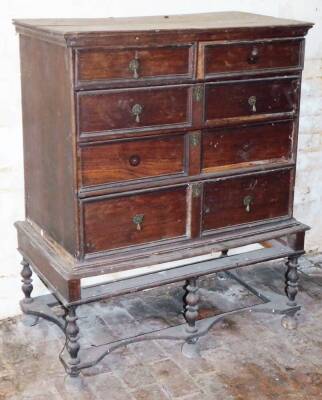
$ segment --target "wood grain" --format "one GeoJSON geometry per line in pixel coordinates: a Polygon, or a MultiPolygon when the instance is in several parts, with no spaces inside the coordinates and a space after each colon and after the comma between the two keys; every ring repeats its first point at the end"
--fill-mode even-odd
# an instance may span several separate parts
{"type": "Polygon", "coordinates": [[[193,77],[193,45],[174,45],[172,46],[160,46],[146,48],[136,47],[125,49],[114,48],[98,49],[83,49],[77,50],[76,55],[77,80],[80,85],[82,82],[91,81],[103,80],[107,83],[115,83],[115,81],[124,81],[127,83],[131,80],[139,84],[142,79],[145,80],[153,78],[163,79],[183,77],[193,77]],[[137,73],[137,78],[129,68],[130,62],[136,58],[138,64],[137,73]]]}
{"type": "Polygon", "coordinates": [[[252,80],[233,82],[235,83],[228,82],[216,84],[210,83],[206,84],[205,95],[206,96],[205,103],[205,123],[208,124],[213,120],[224,118],[243,117],[255,116],[263,114],[268,114],[292,112],[296,112],[298,106],[299,80],[290,78],[286,79],[275,79],[252,80]],[[248,103],[251,96],[256,96],[256,111],[253,111],[252,106],[248,103]]]}
{"type": "Polygon", "coordinates": [[[153,191],[153,192],[142,194],[135,194],[123,197],[116,197],[109,199],[100,199],[84,202],[84,210],[85,249],[87,253],[101,251],[115,248],[126,247],[137,244],[145,243],[178,237],[186,235],[187,202],[186,187],[173,188],[175,189],[153,191]],[[144,215],[140,231],[132,219],[137,215],[144,215]]]}
{"type": "Polygon", "coordinates": [[[203,44],[199,45],[205,48],[202,49],[203,58],[202,63],[202,71],[199,78],[208,77],[218,74],[253,70],[287,68],[301,67],[301,40],[275,40],[273,41],[232,42],[228,44],[217,43],[215,42],[203,44]]]}
{"type": "Polygon", "coordinates": [[[273,218],[283,216],[287,216],[289,212],[289,207],[291,176],[291,172],[287,170],[261,174],[257,174],[252,176],[227,179],[216,182],[205,182],[204,187],[203,226],[203,231],[211,230],[273,218]],[[252,196],[252,203],[248,213],[243,202],[246,196],[252,196]]]}
{"type": "Polygon", "coordinates": [[[150,177],[175,174],[182,174],[185,169],[185,139],[183,134],[179,136],[167,137],[148,139],[96,144],[81,147],[81,184],[87,186],[104,184],[121,181],[133,180],[150,177]]]}
{"type": "Polygon", "coordinates": [[[313,24],[240,13],[211,13],[206,15],[172,16],[122,19],[70,20],[22,20],[14,22],[21,36],[22,87],[26,189],[26,222],[17,225],[19,235],[19,251],[33,263],[36,271],[49,287],[63,299],[81,301],[80,278],[203,255],[242,244],[296,235],[294,250],[303,250],[305,227],[292,218],[292,213],[301,75],[304,53],[304,36],[313,24]],[[138,60],[137,76],[128,67],[133,58],[138,60]],[[138,119],[131,110],[138,104],[143,108],[138,119]],[[244,202],[246,196],[252,196],[250,211],[246,210],[244,202]],[[251,96],[257,97],[255,110],[248,102],[251,96]],[[132,219],[141,215],[139,227],[132,219]]]}
{"type": "Polygon", "coordinates": [[[111,132],[114,130],[130,131],[137,131],[163,127],[168,128],[172,126],[174,129],[178,126],[191,126],[190,103],[190,86],[184,85],[182,86],[154,87],[149,88],[88,92],[78,94],[79,121],[80,133],[111,132]],[[132,112],[132,107],[137,104],[141,105],[142,109],[138,122],[132,112]]]}
{"type": "Polygon", "coordinates": [[[209,130],[204,132],[202,138],[202,168],[203,172],[210,172],[228,167],[235,168],[240,164],[244,164],[253,165],[257,163],[290,160],[292,152],[293,134],[295,128],[293,120],[283,122],[271,122],[263,124],[229,128],[209,130]]]}
{"type": "Polygon", "coordinates": [[[69,72],[69,62],[70,53],[67,49],[42,41],[21,36],[20,41],[23,121],[26,212],[26,217],[37,224],[55,240],[62,245],[73,255],[77,252],[77,234],[75,186],[74,170],[75,166],[73,158],[74,148],[74,140],[72,90],[69,72]]]}

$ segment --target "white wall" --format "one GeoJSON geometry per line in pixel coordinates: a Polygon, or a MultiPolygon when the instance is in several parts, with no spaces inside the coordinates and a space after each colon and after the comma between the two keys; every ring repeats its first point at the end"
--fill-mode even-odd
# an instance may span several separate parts
{"type": "MultiPolygon", "coordinates": [[[[322,251],[322,220],[321,215],[322,193],[322,7],[321,0],[242,0],[213,1],[209,0],[160,1],[142,0],[131,1],[127,0],[54,0],[1,0],[0,5],[0,135],[2,139],[0,149],[0,318],[13,315],[19,312],[18,301],[20,297],[20,258],[16,250],[16,237],[13,222],[24,218],[23,170],[22,155],[22,139],[18,39],[11,24],[11,18],[72,17],[98,17],[167,14],[232,10],[244,11],[316,22],[316,27],[311,30],[307,39],[306,62],[304,75],[300,138],[299,143],[299,163],[297,179],[295,216],[314,227],[308,236],[307,250],[322,251]]],[[[42,289],[40,283],[36,282],[36,292],[42,289]]]]}

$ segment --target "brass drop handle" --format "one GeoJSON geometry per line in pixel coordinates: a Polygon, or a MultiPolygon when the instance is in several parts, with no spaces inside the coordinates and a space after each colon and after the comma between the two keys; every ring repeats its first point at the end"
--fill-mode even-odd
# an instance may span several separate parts
{"type": "Polygon", "coordinates": [[[129,70],[133,73],[133,77],[134,79],[138,79],[139,78],[139,74],[140,62],[136,55],[136,57],[130,61],[129,66],[129,70]]]}
{"type": "Polygon", "coordinates": [[[135,117],[135,120],[138,124],[140,121],[140,116],[143,110],[143,106],[139,105],[141,104],[138,104],[138,103],[133,106],[131,111],[132,113],[135,117]]]}
{"type": "Polygon", "coordinates": [[[252,112],[256,112],[257,111],[256,106],[257,99],[256,96],[250,96],[248,100],[248,104],[250,105],[252,112]]]}
{"type": "Polygon", "coordinates": [[[254,200],[252,196],[248,195],[246,196],[245,196],[243,200],[243,204],[245,207],[246,212],[249,213],[251,210],[251,205],[253,204],[254,200]]]}
{"type": "Polygon", "coordinates": [[[136,225],[136,229],[137,231],[141,231],[142,230],[142,226],[144,219],[144,214],[137,214],[132,218],[132,222],[136,225]]]}
{"type": "Polygon", "coordinates": [[[259,56],[259,52],[257,47],[253,47],[249,57],[248,58],[248,62],[251,64],[256,64],[258,60],[259,56]]]}

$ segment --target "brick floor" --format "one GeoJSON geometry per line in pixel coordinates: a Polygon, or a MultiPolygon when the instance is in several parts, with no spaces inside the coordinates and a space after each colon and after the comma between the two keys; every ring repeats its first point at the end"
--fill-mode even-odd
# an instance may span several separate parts
{"type": "MultiPolygon", "coordinates": [[[[200,339],[201,358],[188,360],[181,354],[181,343],[163,340],[137,343],[116,350],[102,360],[97,366],[83,371],[81,390],[70,390],[62,365],[58,360],[58,354],[64,343],[64,337],[57,327],[43,320],[33,327],[24,326],[21,317],[0,321],[0,400],[85,400],[89,399],[120,400],[266,400],[317,400],[322,399],[322,308],[320,304],[322,297],[322,274],[321,263],[314,264],[314,259],[306,258],[301,274],[300,293],[297,300],[304,306],[299,315],[299,327],[297,331],[286,331],[280,326],[280,316],[254,313],[239,313],[228,317],[213,327],[208,334],[200,339]]],[[[183,322],[181,284],[80,307],[78,311],[82,346],[88,346],[177,324],[183,322]]],[[[231,280],[218,280],[214,274],[201,282],[202,307],[201,312],[203,317],[258,303],[258,298],[231,280]]],[[[264,264],[255,268],[247,268],[239,271],[240,275],[252,280],[256,286],[283,294],[283,266],[279,264],[264,264]]]]}

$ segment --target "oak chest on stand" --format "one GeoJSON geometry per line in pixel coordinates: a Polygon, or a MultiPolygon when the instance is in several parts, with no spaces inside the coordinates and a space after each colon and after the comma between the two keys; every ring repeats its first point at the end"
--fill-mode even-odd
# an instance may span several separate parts
{"type": "Polygon", "coordinates": [[[258,311],[274,311],[283,314],[284,327],[295,327],[298,258],[304,251],[304,238],[307,227],[293,218],[293,201],[301,82],[304,54],[304,36],[313,24],[244,13],[227,12],[190,15],[116,19],[18,20],[14,22],[20,37],[24,147],[26,220],[17,224],[19,250],[23,257],[22,269],[24,299],[20,304],[25,313],[46,318],[55,323],[66,333],[67,345],[61,359],[68,373],[76,377],[82,369],[93,365],[116,347],[134,342],[134,337],[93,350],[80,349],[76,309],[82,304],[144,289],[186,280],[185,315],[187,324],[144,335],[139,340],[166,337],[185,341],[184,352],[191,356],[196,349],[197,341],[221,317],[198,319],[198,277],[279,258],[288,258],[286,276],[286,296],[267,296],[252,290],[266,303],[258,306],[258,311]],[[32,298],[31,267],[52,292],[51,296],[32,298]],[[87,278],[124,271],[118,278],[86,287],[87,278]],[[229,250],[259,242],[262,248],[231,256],[229,250]],[[65,320],[53,313],[51,306],[58,302],[66,309],[65,320]]]}

